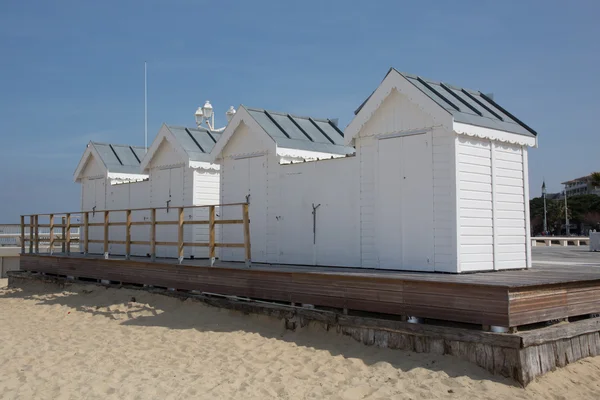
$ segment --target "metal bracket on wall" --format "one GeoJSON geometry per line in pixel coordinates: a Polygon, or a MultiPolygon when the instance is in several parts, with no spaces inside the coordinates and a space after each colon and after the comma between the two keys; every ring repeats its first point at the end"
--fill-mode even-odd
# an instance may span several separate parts
{"type": "Polygon", "coordinates": [[[313,212],[312,210],[313,220],[313,244],[316,244],[316,212],[318,208],[319,208],[321,204],[316,205],[316,207],[314,203],[312,204],[313,212]]]}

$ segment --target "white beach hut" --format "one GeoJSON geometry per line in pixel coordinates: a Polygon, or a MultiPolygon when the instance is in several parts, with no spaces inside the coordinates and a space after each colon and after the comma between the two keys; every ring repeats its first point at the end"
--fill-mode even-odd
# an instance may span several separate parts
{"type": "MultiPolygon", "coordinates": [[[[453,273],[530,267],[527,148],[537,144],[535,132],[489,97],[479,92],[427,80],[391,69],[380,85],[358,110],[343,136],[331,122],[304,118],[302,123],[288,115],[249,109],[240,110],[213,151],[213,160],[221,162],[221,201],[241,201],[249,193],[253,261],[264,262],[449,272],[453,273]],[[304,128],[314,126],[322,135],[325,124],[339,135],[322,148],[304,128]],[[340,158],[355,151],[357,156],[340,158]]],[[[236,241],[235,232],[224,229],[223,241],[236,241]]]]}
{"type": "MultiPolygon", "coordinates": [[[[252,248],[252,261],[257,262],[300,264],[352,264],[360,259],[352,259],[349,255],[355,251],[354,239],[358,240],[358,187],[354,184],[355,180],[344,167],[355,168],[356,164],[354,157],[345,157],[354,154],[354,149],[344,145],[343,134],[332,120],[296,116],[241,106],[212,152],[213,158],[221,163],[221,203],[249,202],[250,232],[252,248]],[[318,236],[328,237],[327,244],[314,240],[314,223],[317,212],[319,216],[318,236]],[[310,161],[327,160],[318,168],[310,161]],[[337,231],[355,232],[355,236],[341,234],[337,231]],[[335,186],[323,184],[336,180],[335,186]],[[342,159],[334,163],[330,159],[342,159]]],[[[222,240],[226,242],[242,242],[242,232],[234,227],[224,226],[222,240]]],[[[222,249],[221,258],[227,261],[244,259],[240,249],[222,249]]],[[[223,218],[228,219],[241,218],[237,210],[225,209],[223,218]]]]}
{"type": "MultiPolygon", "coordinates": [[[[90,142],[87,146],[74,174],[74,180],[81,184],[81,211],[90,211],[89,223],[103,223],[103,214],[95,211],[147,207],[148,189],[148,175],[143,173],[140,168],[140,162],[145,154],[145,149],[141,147],[113,144],[90,142]]],[[[93,240],[101,240],[103,236],[103,227],[93,226],[89,228],[89,238],[93,240]]],[[[102,243],[89,243],[89,249],[90,253],[102,253],[102,243]]],[[[123,245],[111,245],[110,253],[124,253],[123,245]]],[[[122,227],[113,227],[113,233],[122,227]]],[[[132,232],[133,237],[136,232],[132,232]]]]}
{"type": "MultiPolygon", "coordinates": [[[[209,154],[222,133],[203,128],[188,128],[163,124],[142,162],[139,169],[149,175],[149,203],[144,207],[167,207],[157,211],[156,220],[177,220],[177,207],[182,206],[219,204],[219,165],[211,164],[209,154]]],[[[185,242],[208,242],[208,225],[192,225],[185,230],[185,242]]],[[[174,224],[157,227],[157,241],[173,241],[177,236],[177,228],[174,224]]],[[[187,219],[208,219],[208,209],[185,209],[187,219]]],[[[208,257],[208,249],[203,247],[185,248],[185,257],[191,256],[204,258],[208,257]]],[[[157,257],[177,257],[177,249],[173,246],[157,246],[157,257]]]]}

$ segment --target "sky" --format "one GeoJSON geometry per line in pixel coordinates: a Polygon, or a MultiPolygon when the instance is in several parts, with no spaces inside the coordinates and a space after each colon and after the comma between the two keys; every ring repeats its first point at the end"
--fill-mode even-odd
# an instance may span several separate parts
{"type": "Polygon", "coordinates": [[[215,108],[216,126],[224,126],[227,107],[243,105],[318,117],[340,119],[341,128],[350,123],[355,109],[377,87],[390,67],[419,76],[493,94],[496,101],[538,132],[539,147],[530,151],[530,194],[536,196],[545,177],[549,192],[561,190],[560,182],[599,170],[600,131],[594,121],[600,112],[600,2],[595,0],[551,1],[399,1],[231,1],[155,0],[53,1],[3,0],[0,4],[0,223],[16,223],[20,214],[77,211],[80,207],[80,186],[73,181],[73,173],[89,141],[144,145],[144,61],[148,62],[148,134],[150,143],[163,123],[194,127],[194,110],[208,99],[215,108]]]}

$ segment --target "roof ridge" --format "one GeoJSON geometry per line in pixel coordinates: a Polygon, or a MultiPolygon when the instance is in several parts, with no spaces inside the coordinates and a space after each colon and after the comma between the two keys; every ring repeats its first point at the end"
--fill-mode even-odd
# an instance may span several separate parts
{"type": "Polygon", "coordinates": [[[275,111],[262,108],[246,107],[245,107],[247,111],[264,112],[262,113],[267,112],[267,113],[285,117],[290,116],[293,118],[307,119],[306,120],[313,118],[312,119],[319,122],[323,122],[327,123],[331,120],[328,118],[316,118],[309,116],[305,116],[297,115],[281,111],[275,111]]]}
{"type": "Polygon", "coordinates": [[[175,128],[192,130],[196,130],[200,131],[211,132],[209,129],[202,127],[197,127],[199,126],[193,127],[188,127],[181,125],[172,125],[164,124],[169,128],[175,128]]]}
{"type": "Polygon", "coordinates": [[[145,149],[145,147],[141,146],[134,146],[126,144],[117,144],[113,143],[101,142],[90,141],[89,143],[93,144],[94,145],[101,145],[112,146],[127,147],[131,147],[135,149],[145,149]]]}

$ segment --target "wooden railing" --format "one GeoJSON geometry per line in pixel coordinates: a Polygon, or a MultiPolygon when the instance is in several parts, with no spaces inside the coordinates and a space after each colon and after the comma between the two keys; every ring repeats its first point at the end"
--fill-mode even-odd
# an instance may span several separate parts
{"type": "Polygon", "coordinates": [[[101,243],[105,259],[109,257],[109,244],[125,245],[125,258],[131,258],[131,245],[147,245],[153,261],[156,257],[156,246],[176,246],[179,263],[184,260],[184,247],[209,247],[208,255],[213,265],[216,257],[216,248],[244,248],[245,262],[250,265],[251,255],[248,203],[236,203],[234,204],[145,208],[110,210],[98,210],[69,213],[34,214],[21,216],[21,253],[25,255],[27,243],[31,254],[39,254],[40,242],[48,242],[48,248],[51,255],[57,243],[62,244],[62,251],[67,254],[71,254],[71,244],[77,242],[82,252],[88,255],[90,243],[101,243]],[[215,226],[225,224],[239,224],[243,226],[244,243],[218,243],[216,237],[215,226]],[[209,242],[184,242],[184,229],[185,225],[208,225],[209,242]],[[156,241],[157,226],[164,225],[177,225],[177,241],[156,241]],[[216,207],[222,208],[227,207],[240,207],[242,212],[242,219],[216,219],[216,207]],[[149,241],[132,241],[131,236],[132,226],[149,225],[149,241]],[[184,219],[184,209],[208,208],[209,220],[184,219]],[[109,230],[110,226],[125,226],[124,240],[111,240],[109,230]],[[157,220],[157,210],[177,210],[177,220],[157,220]],[[103,240],[90,239],[89,229],[96,226],[103,227],[103,240]],[[132,221],[132,213],[150,211],[150,221],[132,221]],[[110,222],[110,214],[125,213],[125,222],[110,222]],[[103,222],[90,222],[90,214],[94,215],[98,214],[103,215],[103,222]],[[80,239],[73,238],[70,231],[74,228],[80,228],[80,239]],[[48,239],[40,235],[40,228],[49,228],[48,239]],[[82,222],[72,223],[73,215],[81,215],[82,222]],[[40,224],[40,217],[48,219],[48,223],[40,224]],[[61,229],[60,237],[54,232],[57,227],[61,229]],[[56,223],[57,217],[61,217],[61,224],[56,223]]]}

